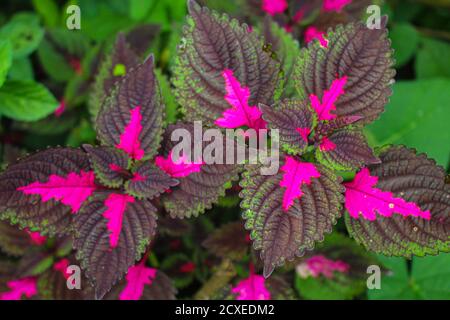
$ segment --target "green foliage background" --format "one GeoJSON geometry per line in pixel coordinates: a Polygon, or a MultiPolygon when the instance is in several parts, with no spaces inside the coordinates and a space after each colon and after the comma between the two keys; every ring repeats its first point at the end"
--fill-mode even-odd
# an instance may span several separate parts
{"type": "MultiPolygon", "coordinates": [[[[177,104],[171,92],[170,74],[186,13],[186,0],[154,0],[149,1],[131,0],[73,0],[69,1],[45,0],[22,1],[8,0],[0,2],[0,136],[2,156],[5,164],[11,156],[11,149],[18,155],[53,145],[79,146],[84,143],[94,143],[95,135],[88,107],[97,64],[100,54],[111,45],[119,31],[131,31],[138,26],[151,24],[160,31],[149,37],[146,51],[155,53],[158,68],[157,72],[167,110],[167,122],[173,122],[178,117],[177,104]],[[66,7],[76,3],[81,9],[81,31],[68,31],[66,27],[66,7]],[[62,100],[65,104],[65,112],[59,117],[52,115],[62,100]]],[[[404,144],[426,153],[450,171],[450,0],[423,1],[392,0],[384,3],[383,10],[389,17],[390,36],[395,53],[397,74],[393,95],[382,117],[365,130],[371,144],[375,147],[391,144],[404,144]]],[[[442,254],[436,257],[405,259],[369,255],[365,261],[373,260],[383,265],[382,289],[365,291],[365,279],[301,279],[292,277],[292,266],[287,266],[282,272],[291,274],[283,296],[308,299],[450,299],[450,255],[442,254]]],[[[158,240],[149,259],[153,266],[161,268],[173,278],[182,298],[192,298],[214,274],[209,265],[219,265],[217,258],[207,252],[201,243],[209,233],[228,222],[238,220],[240,215],[237,193],[232,189],[213,210],[204,216],[175,226],[183,232],[174,232],[168,227],[162,238],[165,242],[158,240]],[[191,261],[197,266],[191,273],[180,272],[178,266],[191,261]]],[[[341,246],[344,253],[358,251],[357,245],[339,235],[346,232],[344,225],[338,225],[338,231],[327,239],[324,246],[341,246]]],[[[243,0],[229,1],[202,1],[211,7],[233,14],[239,12],[243,0]]],[[[232,262],[237,280],[248,274],[247,265],[252,256],[247,254],[232,262]]],[[[366,253],[355,253],[360,256],[366,253]]]]}

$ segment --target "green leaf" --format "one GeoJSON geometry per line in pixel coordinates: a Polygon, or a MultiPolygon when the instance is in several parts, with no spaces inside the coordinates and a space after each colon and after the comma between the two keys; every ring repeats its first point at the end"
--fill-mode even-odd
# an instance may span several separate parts
{"type": "Polygon", "coordinates": [[[14,59],[11,67],[9,71],[8,78],[11,80],[34,80],[34,73],[32,65],[30,60],[29,57],[25,57],[18,59],[14,59]]]}
{"type": "Polygon", "coordinates": [[[44,35],[44,31],[39,24],[39,19],[36,15],[29,13],[20,13],[13,16],[13,18],[5,25],[0,30],[0,39],[6,39],[11,41],[14,58],[21,58],[30,54],[37,48],[44,35]]]}
{"type": "Polygon", "coordinates": [[[407,23],[403,23],[399,24],[395,24],[391,29],[389,34],[392,42],[392,46],[394,50],[394,57],[396,61],[396,67],[400,67],[408,62],[413,56],[417,50],[418,45],[419,41],[419,35],[415,28],[411,24],[407,23]]]}
{"type": "Polygon", "coordinates": [[[447,129],[450,122],[450,114],[448,111],[450,104],[450,80],[445,80],[425,80],[406,82],[399,82],[393,86],[395,93],[380,120],[374,123],[368,127],[368,131],[375,137],[377,145],[381,146],[389,144],[404,144],[410,147],[414,147],[419,151],[427,153],[430,157],[435,159],[440,165],[447,166],[449,162],[450,151],[448,147],[450,139],[450,130],[447,129]]]}
{"type": "Polygon", "coordinates": [[[43,19],[46,26],[49,27],[56,27],[60,21],[58,4],[57,6],[55,0],[32,0],[32,1],[35,11],[41,15],[43,19]]]}
{"type": "Polygon", "coordinates": [[[380,261],[391,271],[386,274],[382,275],[380,290],[369,290],[368,295],[369,299],[424,299],[428,300],[435,299],[450,299],[450,270],[448,266],[450,263],[450,254],[442,254],[438,256],[422,258],[413,258],[411,272],[409,273],[407,267],[406,260],[401,258],[390,258],[382,256],[379,257],[380,261]]]}
{"type": "Polygon", "coordinates": [[[172,92],[172,89],[169,81],[166,75],[162,73],[161,69],[155,69],[155,74],[158,80],[160,85],[161,91],[165,106],[165,115],[166,113],[165,122],[167,124],[172,124],[176,122],[178,113],[178,105],[172,92]]]}
{"type": "MultiPolygon", "coordinates": [[[[143,0],[130,0],[130,17],[134,20],[138,20],[136,21],[142,20],[146,16],[150,9],[154,4],[155,2],[143,0]]],[[[164,1],[159,1],[156,3],[160,3],[164,1]]]]}
{"type": "Polygon", "coordinates": [[[450,45],[445,42],[428,38],[421,38],[421,45],[417,55],[415,68],[416,72],[417,78],[421,79],[425,78],[442,77],[450,77],[450,45]]]}
{"type": "Polygon", "coordinates": [[[12,63],[12,49],[11,45],[9,41],[1,41],[0,44],[0,87],[2,86],[5,80],[12,63]]]}
{"type": "Polygon", "coordinates": [[[12,119],[24,121],[35,121],[43,118],[54,112],[58,105],[58,102],[46,87],[38,83],[27,81],[7,81],[0,90],[0,113],[12,119]]]}

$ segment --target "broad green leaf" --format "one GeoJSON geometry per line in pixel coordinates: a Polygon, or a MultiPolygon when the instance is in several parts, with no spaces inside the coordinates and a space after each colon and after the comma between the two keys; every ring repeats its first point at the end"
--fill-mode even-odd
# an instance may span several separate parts
{"type": "Polygon", "coordinates": [[[37,13],[38,12],[42,17],[44,22],[47,27],[55,27],[59,24],[60,20],[59,11],[58,5],[56,4],[55,0],[32,0],[33,5],[37,13]]]}
{"type": "Polygon", "coordinates": [[[0,89],[0,113],[12,119],[24,121],[35,121],[44,118],[53,112],[58,106],[58,102],[48,89],[41,84],[28,81],[7,81],[0,89]]]}
{"type": "Polygon", "coordinates": [[[14,58],[21,58],[30,54],[37,48],[44,35],[44,31],[39,24],[39,19],[36,15],[29,13],[18,13],[5,25],[0,30],[0,39],[5,39],[10,41],[12,46],[14,58]]]}
{"type": "Polygon", "coordinates": [[[12,63],[12,49],[11,45],[9,41],[0,41],[0,87],[2,86],[5,80],[12,63]]]}
{"type": "Polygon", "coordinates": [[[155,4],[160,3],[164,3],[164,1],[156,1],[136,0],[131,0],[129,1],[130,5],[130,17],[134,20],[141,20],[146,17],[146,16],[149,12],[149,11],[155,4]]]}
{"type": "Polygon", "coordinates": [[[390,36],[392,42],[392,46],[394,50],[394,57],[396,61],[396,67],[400,67],[408,62],[413,56],[416,52],[419,42],[419,34],[416,30],[411,24],[407,23],[403,23],[399,24],[395,24],[390,30],[389,36],[390,36]]]}
{"type": "Polygon", "coordinates": [[[18,80],[23,81],[30,80],[34,80],[34,73],[32,65],[30,60],[28,56],[23,58],[13,60],[12,65],[9,71],[8,78],[11,80],[18,80]]]}
{"type": "Polygon", "coordinates": [[[406,81],[395,83],[394,88],[395,93],[391,98],[391,100],[380,120],[370,125],[367,129],[375,139],[375,144],[379,146],[390,144],[404,144],[410,147],[414,147],[421,152],[426,152],[430,157],[435,159],[439,165],[447,166],[450,159],[450,151],[448,147],[450,144],[450,131],[448,128],[450,121],[450,113],[448,112],[450,105],[450,80],[437,80],[406,81]]]}
{"type": "Polygon", "coordinates": [[[421,40],[421,45],[418,52],[415,65],[416,73],[418,79],[430,78],[439,77],[450,77],[450,44],[442,41],[423,37],[421,40]]]}

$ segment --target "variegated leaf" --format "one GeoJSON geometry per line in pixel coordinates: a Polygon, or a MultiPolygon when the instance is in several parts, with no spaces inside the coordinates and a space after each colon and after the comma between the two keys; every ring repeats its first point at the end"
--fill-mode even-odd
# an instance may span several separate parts
{"type": "Polygon", "coordinates": [[[158,82],[154,73],[154,61],[153,56],[149,56],[144,63],[129,71],[123,79],[118,83],[116,88],[102,106],[97,118],[97,130],[99,139],[105,144],[111,146],[124,150],[131,158],[138,160],[150,159],[156,154],[160,144],[161,139],[164,114],[164,106],[162,102],[158,82]]]}
{"type": "Polygon", "coordinates": [[[392,92],[391,87],[395,73],[393,69],[392,51],[386,30],[387,18],[382,17],[382,29],[368,29],[365,24],[360,22],[337,26],[335,30],[331,30],[324,36],[328,41],[328,48],[323,48],[318,41],[312,41],[307,48],[303,49],[297,59],[293,75],[298,93],[302,99],[308,99],[311,93],[322,99],[324,91],[328,89],[333,81],[338,78],[347,77],[347,81],[344,89],[345,93],[336,102],[336,116],[362,116],[360,123],[365,124],[372,122],[382,113],[392,92]]]}
{"type": "Polygon", "coordinates": [[[209,235],[202,245],[211,253],[220,257],[233,259],[239,261],[245,256],[249,249],[249,241],[247,233],[242,222],[238,221],[239,222],[234,222],[224,225],[209,235]]]}
{"type": "Polygon", "coordinates": [[[305,101],[295,100],[287,100],[287,99],[271,107],[260,104],[260,108],[263,112],[263,119],[267,122],[270,129],[278,129],[279,131],[280,142],[283,149],[290,154],[300,154],[305,151],[308,145],[308,136],[312,131],[316,120],[315,115],[309,106],[305,101]]]}
{"type": "Polygon", "coordinates": [[[108,207],[108,201],[112,193],[96,194],[85,204],[75,218],[74,223],[74,247],[77,251],[77,256],[86,275],[94,284],[96,291],[96,297],[100,299],[109,291],[114,284],[121,279],[128,269],[132,265],[139,259],[155,233],[156,225],[156,210],[150,202],[145,200],[138,200],[130,201],[123,206],[117,205],[108,207]],[[111,214],[114,209],[116,214],[111,214]],[[115,234],[119,238],[114,238],[115,234]],[[110,223],[114,221],[118,223],[110,223]]]}
{"type": "Polygon", "coordinates": [[[83,145],[83,149],[88,153],[92,168],[94,169],[96,178],[104,185],[111,188],[117,188],[122,185],[126,176],[127,170],[129,167],[129,159],[124,152],[115,148],[102,146],[96,147],[88,145],[83,145]]]}
{"type": "Polygon", "coordinates": [[[271,104],[278,84],[279,74],[279,65],[263,48],[263,43],[256,32],[250,32],[247,25],[240,25],[238,21],[217,13],[199,5],[193,0],[189,0],[188,5],[189,10],[188,23],[184,29],[182,42],[179,47],[177,62],[173,72],[175,76],[173,82],[176,88],[175,93],[186,115],[186,120],[202,120],[207,125],[214,125],[215,122],[229,106],[224,98],[226,94],[224,78],[222,74],[226,70],[231,70],[243,87],[248,87],[250,91],[249,105],[254,106],[260,103],[271,104]]]}
{"type": "MultiPolygon", "coordinates": [[[[211,208],[213,204],[218,201],[219,197],[224,195],[226,189],[231,187],[226,183],[237,180],[240,169],[239,165],[229,164],[203,164],[198,172],[193,172],[186,176],[178,178],[180,182],[178,186],[172,189],[171,192],[163,195],[162,200],[165,207],[172,217],[177,217],[181,218],[186,217],[197,216],[206,210],[211,208]]],[[[194,138],[194,126],[191,124],[184,124],[180,122],[174,125],[169,125],[164,136],[164,150],[167,155],[175,144],[170,138],[172,132],[176,129],[185,129],[187,134],[194,138]]],[[[207,143],[203,142],[202,151],[207,143]]],[[[195,142],[191,141],[193,147],[195,142]]],[[[224,145],[226,140],[224,139],[224,145]]]]}
{"type": "Polygon", "coordinates": [[[1,216],[19,224],[34,229],[38,229],[46,234],[67,234],[72,220],[73,214],[81,204],[94,191],[93,176],[87,154],[80,150],[68,148],[52,148],[29,156],[12,165],[0,175],[0,208],[1,216]],[[65,182],[70,181],[73,176],[80,184],[71,186],[77,189],[70,190],[65,182]],[[49,188],[53,183],[54,189],[49,188]]]}
{"type": "Polygon", "coordinates": [[[137,198],[144,199],[142,198],[152,199],[174,186],[178,185],[179,181],[175,179],[151,163],[149,162],[144,162],[133,168],[134,177],[126,182],[125,189],[127,193],[137,198]]]}
{"type": "Polygon", "coordinates": [[[373,222],[362,218],[355,219],[346,214],[346,223],[350,234],[359,243],[363,244],[367,249],[387,255],[410,257],[414,255],[422,256],[429,254],[436,255],[439,251],[450,252],[450,185],[445,184],[445,171],[432,160],[427,158],[424,154],[417,155],[415,150],[400,146],[388,148],[380,153],[381,164],[369,166],[370,174],[379,178],[377,188],[385,191],[392,192],[394,196],[416,204],[423,210],[429,210],[432,216],[429,220],[419,217],[395,215],[388,217],[378,216],[373,222]]]}
{"type": "Polygon", "coordinates": [[[32,245],[38,245],[33,242],[31,235],[24,230],[20,230],[18,226],[12,225],[6,221],[0,221],[0,251],[12,256],[20,256],[24,254],[32,245]]]}
{"type": "Polygon", "coordinates": [[[271,274],[275,267],[283,265],[286,260],[291,260],[304,254],[306,250],[312,250],[316,242],[323,241],[325,234],[331,232],[333,226],[340,215],[341,208],[343,187],[340,185],[341,179],[336,176],[329,170],[317,164],[317,168],[321,174],[319,178],[312,179],[310,184],[302,184],[301,189],[303,194],[300,199],[295,199],[293,204],[286,212],[283,206],[283,195],[285,190],[279,186],[284,176],[280,173],[270,176],[261,175],[257,166],[250,166],[244,174],[241,183],[243,189],[240,195],[243,199],[241,206],[244,210],[243,216],[246,221],[246,228],[250,230],[254,248],[261,251],[261,255],[264,265],[264,274],[267,278],[271,274]]]}
{"type": "Polygon", "coordinates": [[[353,130],[346,129],[335,132],[327,138],[331,143],[333,147],[327,150],[319,146],[316,150],[316,156],[319,162],[333,169],[341,171],[349,171],[356,170],[365,165],[379,163],[380,161],[374,154],[372,149],[368,145],[364,134],[358,130],[353,130]]]}

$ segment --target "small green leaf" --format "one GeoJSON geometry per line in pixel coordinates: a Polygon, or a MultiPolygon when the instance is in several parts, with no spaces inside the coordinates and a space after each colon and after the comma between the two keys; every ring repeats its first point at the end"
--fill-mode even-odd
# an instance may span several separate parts
{"type": "Polygon", "coordinates": [[[9,71],[8,78],[11,80],[19,80],[23,81],[28,80],[34,80],[34,73],[32,65],[30,60],[27,56],[23,58],[13,60],[12,65],[9,71]]]}
{"type": "Polygon", "coordinates": [[[32,1],[35,11],[41,15],[46,26],[51,27],[55,27],[58,25],[60,17],[59,14],[59,10],[58,6],[55,1],[56,0],[32,0],[32,1]]]}
{"type": "Polygon", "coordinates": [[[38,83],[27,81],[7,81],[0,90],[0,113],[12,119],[24,121],[35,121],[44,118],[53,112],[58,107],[58,102],[45,86],[38,83]]]}
{"type": "Polygon", "coordinates": [[[397,24],[392,27],[390,31],[390,37],[392,42],[392,46],[394,50],[394,57],[396,61],[396,67],[400,67],[406,63],[412,58],[416,51],[418,46],[419,40],[419,35],[415,28],[411,24],[407,23],[403,23],[401,24],[397,24]]]}
{"type": "Polygon", "coordinates": [[[168,125],[176,122],[178,113],[178,105],[172,92],[172,87],[171,89],[170,83],[166,75],[164,75],[160,69],[155,69],[155,74],[159,82],[163,99],[165,104],[165,115],[166,113],[165,121],[168,125]]]}
{"type": "Polygon", "coordinates": [[[44,31],[39,24],[39,19],[36,15],[29,13],[18,13],[9,22],[0,29],[0,39],[5,39],[10,40],[12,47],[14,58],[21,58],[30,54],[37,48],[44,35],[44,31]]]}
{"type": "Polygon", "coordinates": [[[421,38],[421,46],[418,52],[415,66],[417,78],[421,79],[422,78],[445,77],[450,77],[450,46],[448,43],[428,38],[421,38]]]}

